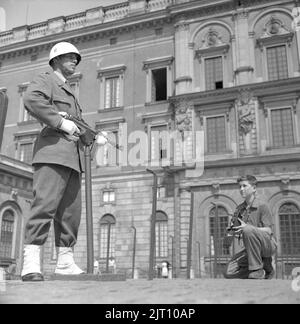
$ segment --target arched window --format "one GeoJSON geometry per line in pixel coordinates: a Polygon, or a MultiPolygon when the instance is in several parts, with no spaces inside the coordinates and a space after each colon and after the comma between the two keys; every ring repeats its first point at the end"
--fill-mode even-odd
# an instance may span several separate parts
{"type": "Polygon", "coordinates": [[[106,214],[101,218],[100,223],[100,259],[114,258],[115,256],[115,228],[116,222],[115,218],[111,215],[110,214],[106,214]]]}
{"type": "Polygon", "coordinates": [[[161,211],[157,211],[156,216],[155,232],[156,234],[156,258],[167,258],[168,256],[168,219],[167,215],[163,212],[161,211]]]}
{"type": "Polygon", "coordinates": [[[280,229],[281,249],[281,254],[286,254],[293,255],[300,254],[300,210],[295,204],[291,203],[285,203],[280,207],[279,212],[279,225],[280,229]]]}
{"type": "Polygon", "coordinates": [[[13,239],[14,229],[15,215],[13,210],[11,209],[6,209],[3,214],[2,217],[1,223],[0,242],[0,257],[8,258],[12,258],[13,250],[13,239]]]}
{"type": "Polygon", "coordinates": [[[229,255],[230,253],[229,248],[227,247],[223,247],[223,240],[226,234],[226,228],[228,225],[228,211],[222,206],[218,206],[212,208],[209,213],[210,231],[210,235],[211,241],[215,243],[213,247],[215,251],[219,255],[229,255]]]}

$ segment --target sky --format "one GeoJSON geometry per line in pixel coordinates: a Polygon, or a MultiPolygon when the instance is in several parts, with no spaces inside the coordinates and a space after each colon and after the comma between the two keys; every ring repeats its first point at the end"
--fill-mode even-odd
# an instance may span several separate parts
{"type": "MultiPolygon", "coordinates": [[[[10,30],[16,27],[26,25],[30,25],[48,20],[48,19],[61,16],[66,16],[81,12],[89,9],[101,6],[107,6],[119,3],[125,2],[125,0],[0,0],[0,6],[5,10],[6,22],[5,26],[6,30],[10,30]]],[[[0,9],[0,29],[4,28],[3,15],[0,9]]]]}

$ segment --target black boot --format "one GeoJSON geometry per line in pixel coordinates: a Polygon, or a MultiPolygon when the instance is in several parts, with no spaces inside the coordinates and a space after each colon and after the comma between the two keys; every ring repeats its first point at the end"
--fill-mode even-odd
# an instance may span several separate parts
{"type": "Polygon", "coordinates": [[[266,258],[262,258],[263,262],[263,269],[264,269],[266,274],[265,275],[265,279],[272,279],[274,275],[274,269],[272,265],[272,257],[264,257],[266,258]]]}

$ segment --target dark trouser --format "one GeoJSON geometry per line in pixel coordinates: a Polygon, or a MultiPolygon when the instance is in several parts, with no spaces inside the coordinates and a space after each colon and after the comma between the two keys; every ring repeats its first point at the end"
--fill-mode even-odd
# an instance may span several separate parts
{"type": "Polygon", "coordinates": [[[70,168],[59,165],[51,164],[40,164],[35,166],[35,170],[33,178],[33,191],[34,197],[29,217],[25,230],[25,244],[43,245],[48,236],[52,220],[54,220],[55,242],[56,246],[61,247],[70,247],[74,246],[77,240],[78,229],[80,224],[81,214],[81,174],[70,168]]]}
{"type": "Polygon", "coordinates": [[[268,271],[266,267],[270,267],[269,263],[272,256],[275,253],[276,247],[269,234],[260,230],[257,227],[249,226],[248,225],[244,227],[242,236],[245,249],[234,255],[227,266],[226,272],[224,274],[224,278],[238,278],[243,279],[248,278],[250,271],[261,269],[266,268],[264,269],[268,271]]]}

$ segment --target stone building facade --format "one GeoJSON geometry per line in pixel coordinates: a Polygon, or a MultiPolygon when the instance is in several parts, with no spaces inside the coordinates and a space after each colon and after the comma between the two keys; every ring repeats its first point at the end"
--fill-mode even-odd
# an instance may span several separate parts
{"type": "MultiPolygon", "coordinates": [[[[158,178],[156,229],[156,265],[166,260],[171,264],[174,276],[184,276],[189,265],[196,276],[209,275],[213,262],[224,263],[231,252],[212,242],[221,242],[225,228],[235,208],[241,201],[236,182],[238,175],[255,174],[259,181],[258,193],[270,203],[274,218],[275,232],[279,242],[278,257],[288,256],[290,262],[298,262],[300,251],[300,132],[299,80],[300,47],[299,10],[298,1],[247,1],[130,0],[113,6],[96,8],[70,16],[54,18],[31,26],[21,26],[10,31],[0,33],[0,87],[7,89],[9,103],[1,154],[29,163],[34,140],[41,126],[24,111],[21,95],[35,75],[47,69],[49,49],[58,41],[70,41],[79,48],[83,58],[71,82],[84,110],[84,119],[96,129],[109,131],[112,139],[125,147],[120,153],[108,145],[104,148],[96,148],[93,160],[93,217],[95,257],[102,272],[112,268],[131,277],[133,261],[141,276],[146,276],[149,264],[150,224],[153,199],[152,192],[153,176],[146,168],[156,171],[158,178]],[[175,135],[170,141],[166,133],[175,135]]],[[[75,253],[78,263],[84,268],[86,264],[86,231],[85,208],[82,209],[82,221],[75,253]]],[[[44,270],[51,271],[55,267],[55,255],[52,232],[44,249],[44,270]]]]}

